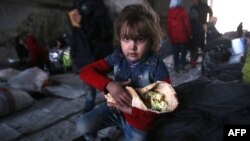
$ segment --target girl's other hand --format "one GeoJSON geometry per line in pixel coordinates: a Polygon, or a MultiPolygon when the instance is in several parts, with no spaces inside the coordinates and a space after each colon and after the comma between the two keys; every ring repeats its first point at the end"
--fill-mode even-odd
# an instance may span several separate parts
{"type": "Polygon", "coordinates": [[[132,99],[130,95],[124,87],[124,85],[128,85],[130,83],[130,79],[129,81],[121,82],[112,81],[108,83],[107,87],[106,85],[106,89],[107,89],[114,100],[119,107],[131,107],[132,99]]]}

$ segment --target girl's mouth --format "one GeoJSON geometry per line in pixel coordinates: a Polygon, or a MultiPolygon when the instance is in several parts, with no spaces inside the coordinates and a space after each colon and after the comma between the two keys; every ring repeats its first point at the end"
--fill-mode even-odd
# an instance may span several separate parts
{"type": "Polygon", "coordinates": [[[132,57],[137,57],[137,53],[129,53],[129,56],[132,57]]]}

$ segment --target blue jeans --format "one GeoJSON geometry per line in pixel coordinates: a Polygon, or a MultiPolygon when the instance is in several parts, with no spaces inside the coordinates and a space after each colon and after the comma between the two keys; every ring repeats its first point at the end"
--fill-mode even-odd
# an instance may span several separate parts
{"type": "Polygon", "coordinates": [[[117,111],[117,110],[110,107],[105,104],[103,104],[97,108],[89,112],[82,115],[77,119],[76,124],[77,130],[82,134],[83,134],[86,140],[94,140],[95,136],[98,131],[107,127],[113,126],[117,126],[121,128],[124,134],[125,140],[126,141],[145,141],[146,134],[144,132],[134,128],[127,123],[121,113],[122,112],[117,111]]]}
{"type": "Polygon", "coordinates": [[[94,108],[95,104],[96,93],[97,93],[96,89],[88,85],[84,84],[85,86],[86,92],[85,97],[85,101],[84,105],[83,112],[84,113],[88,112],[94,108]]]}

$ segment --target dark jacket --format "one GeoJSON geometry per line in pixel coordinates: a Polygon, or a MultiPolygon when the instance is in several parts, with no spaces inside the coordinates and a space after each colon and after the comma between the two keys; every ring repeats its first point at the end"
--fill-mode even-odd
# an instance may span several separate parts
{"type": "Polygon", "coordinates": [[[81,28],[77,28],[73,27],[73,36],[72,55],[74,62],[78,69],[96,60],[103,58],[109,54],[112,53],[113,47],[113,23],[112,19],[111,19],[107,8],[103,1],[104,0],[76,0],[74,5],[75,6],[73,7],[78,9],[82,17],[82,19],[80,23],[81,24],[81,28]]]}
{"type": "Polygon", "coordinates": [[[213,12],[211,8],[206,4],[208,3],[204,3],[200,2],[197,6],[193,5],[195,6],[191,6],[197,10],[199,17],[199,21],[203,24],[207,23],[207,15],[208,13],[210,17],[213,16],[213,12]]]}
{"type": "Polygon", "coordinates": [[[207,30],[207,36],[206,40],[207,38],[207,43],[213,41],[213,40],[218,38],[222,36],[222,34],[218,31],[213,23],[208,23],[207,30]]]}
{"type": "Polygon", "coordinates": [[[189,12],[190,21],[191,25],[192,33],[193,37],[191,41],[190,40],[190,45],[192,46],[196,46],[196,47],[200,46],[204,46],[204,36],[205,32],[202,24],[199,20],[199,15],[197,9],[193,7],[192,6],[189,12]]]}

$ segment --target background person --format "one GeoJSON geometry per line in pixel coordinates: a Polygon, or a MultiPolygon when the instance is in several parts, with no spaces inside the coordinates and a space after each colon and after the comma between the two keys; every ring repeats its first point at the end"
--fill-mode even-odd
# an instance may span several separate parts
{"type": "Polygon", "coordinates": [[[191,25],[193,36],[192,41],[191,39],[189,45],[191,60],[190,58],[190,63],[192,67],[194,67],[196,66],[196,62],[198,58],[199,54],[199,48],[203,51],[205,44],[205,36],[207,29],[207,14],[208,16],[208,13],[210,18],[213,14],[212,9],[205,3],[204,3],[200,0],[193,0],[192,3],[192,5],[190,9],[189,14],[191,25]]]}
{"type": "MultiPolygon", "coordinates": [[[[94,61],[104,57],[113,52],[113,22],[111,19],[107,8],[103,1],[104,0],[74,0],[74,9],[69,12],[69,16],[72,27],[73,37],[71,52],[71,54],[73,61],[73,71],[78,73],[81,68],[86,65],[94,61]]],[[[90,87],[88,88],[89,92],[86,95],[86,100],[83,112],[87,112],[93,108],[95,104],[94,105],[96,94],[96,89],[90,87]]],[[[89,75],[88,73],[84,75],[89,75]]]]}
{"type": "Polygon", "coordinates": [[[38,67],[42,69],[44,68],[44,66],[48,64],[48,54],[47,49],[40,46],[35,37],[32,33],[26,33],[19,36],[17,36],[16,39],[16,44],[17,42],[16,49],[17,53],[22,63],[20,64],[24,66],[23,69],[33,67],[38,67]]]}
{"type": "Polygon", "coordinates": [[[217,29],[215,26],[217,21],[217,18],[215,17],[211,17],[207,25],[207,39],[206,37],[207,44],[212,41],[221,37],[222,37],[222,35],[217,29]]]}
{"type": "Polygon", "coordinates": [[[191,28],[190,24],[189,17],[186,11],[182,6],[182,0],[171,0],[170,4],[169,9],[167,12],[166,23],[167,31],[171,44],[173,52],[174,57],[174,68],[176,72],[179,72],[179,70],[183,71],[186,63],[186,57],[188,48],[187,44],[190,38],[192,38],[191,28]]]}

